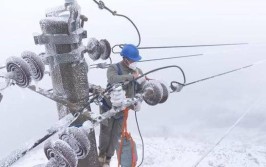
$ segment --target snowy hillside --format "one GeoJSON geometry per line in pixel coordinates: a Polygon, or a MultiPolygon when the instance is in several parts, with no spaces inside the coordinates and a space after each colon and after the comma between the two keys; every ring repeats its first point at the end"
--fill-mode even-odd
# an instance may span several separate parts
{"type": "MultiPolygon", "coordinates": [[[[145,142],[145,158],[142,167],[192,167],[195,163],[213,144],[206,143],[201,140],[196,140],[192,138],[184,137],[169,138],[155,137],[150,138],[144,138],[145,142]]],[[[266,167],[266,146],[262,144],[254,144],[254,141],[242,141],[231,138],[226,140],[212,152],[209,156],[200,163],[199,167],[266,167]]],[[[11,167],[31,167],[43,163],[47,161],[41,148],[39,148],[33,151],[18,162],[11,167]]],[[[138,153],[140,158],[138,162],[140,162],[141,156],[141,149],[140,140],[137,140],[138,153]]],[[[111,163],[111,167],[117,166],[116,156],[111,163]]]]}

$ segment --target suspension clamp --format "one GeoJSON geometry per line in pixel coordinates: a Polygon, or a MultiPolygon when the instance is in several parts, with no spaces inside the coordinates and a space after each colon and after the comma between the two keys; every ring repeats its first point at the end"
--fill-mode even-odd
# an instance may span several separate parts
{"type": "Polygon", "coordinates": [[[183,88],[185,85],[181,83],[174,81],[172,81],[170,87],[172,91],[172,93],[175,92],[180,92],[183,88]]]}

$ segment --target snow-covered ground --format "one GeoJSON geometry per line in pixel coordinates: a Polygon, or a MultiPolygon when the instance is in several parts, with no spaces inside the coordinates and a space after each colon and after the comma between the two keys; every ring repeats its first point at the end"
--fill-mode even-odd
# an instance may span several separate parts
{"type": "MultiPolygon", "coordinates": [[[[215,143],[214,141],[210,142],[207,142],[204,140],[195,139],[191,137],[186,137],[148,137],[144,138],[145,146],[145,156],[144,161],[142,165],[144,167],[192,167],[215,143]]],[[[212,152],[200,163],[199,167],[266,167],[266,145],[259,141],[254,139],[248,140],[247,139],[243,140],[242,137],[244,136],[238,138],[235,136],[225,140],[212,152]]],[[[30,167],[47,162],[43,151],[42,146],[31,152],[22,159],[11,167],[30,167]]],[[[140,162],[142,153],[141,152],[141,141],[137,138],[136,142],[138,150],[139,162],[140,162]]],[[[111,167],[117,166],[117,161],[115,156],[111,163],[111,167]]]]}

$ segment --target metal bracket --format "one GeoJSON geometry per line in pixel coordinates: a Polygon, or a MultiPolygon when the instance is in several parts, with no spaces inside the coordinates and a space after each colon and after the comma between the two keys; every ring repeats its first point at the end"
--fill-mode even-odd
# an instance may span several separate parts
{"type": "Polygon", "coordinates": [[[71,109],[77,110],[81,110],[79,109],[83,108],[74,103],[69,102],[69,101],[64,98],[63,97],[54,95],[53,92],[45,90],[40,88],[37,91],[36,86],[32,85],[31,84],[28,88],[33,91],[47,98],[63,105],[71,109]]]}
{"type": "Polygon", "coordinates": [[[53,62],[54,64],[55,65],[67,63],[71,63],[75,62],[80,61],[84,58],[83,54],[85,53],[86,49],[86,47],[85,46],[81,46],[77,49],[72,51],[72,52],[61,54],[55,54],[47,53],[42,55],[42,58],[45,63],[46,64],[50,64],[48,63],[53,62]]]}
{"type": "Polygon", "coordinates": [[[79,29],[73,33],[69,35],[67,34],[57,34],[51,35],[53,34],[48,34],[34,35],[34,40],[36,45],[51,44],[71,44],[78,43],[83,40],[81,39],[87,38],[87,31],[81,28],[79,29]]]}

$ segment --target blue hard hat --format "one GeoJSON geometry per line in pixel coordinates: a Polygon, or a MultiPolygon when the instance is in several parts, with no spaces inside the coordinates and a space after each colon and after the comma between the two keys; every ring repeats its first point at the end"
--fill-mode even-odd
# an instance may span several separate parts
{"type": "Polygon", "coordinates": [[[120,54],[123,57],[135,62],[140,61],[142,57],[139,55],[139,51],[138,51],[137,47],[131,44],[128,44],[124,45],[120,54]]]}

